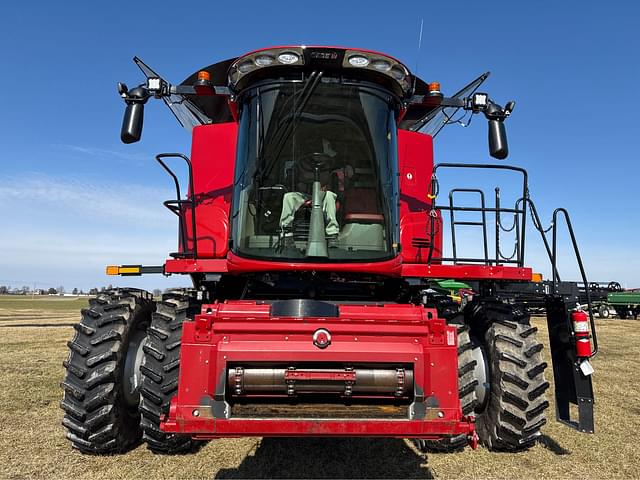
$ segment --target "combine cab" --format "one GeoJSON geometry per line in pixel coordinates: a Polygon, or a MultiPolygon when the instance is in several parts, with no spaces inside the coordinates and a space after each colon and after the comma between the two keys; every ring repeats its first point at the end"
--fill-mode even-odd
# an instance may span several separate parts
{"type": "MultiPolygon", "coordinates": [[[[546,369],[536,331],[522,307],[501,302],[495,293],[498,286],[532,281],[532,271],[523,264],[528,207],[532,211],[536,228],[543,231],[529,197],[526,170],[505,165],[433,164],[433,138],[456,112],[484,115],[489,122],[489,154],[503,160],[508,153],[504,123],[515,103],[502,107],[477,90],[489,74],[484,74],[451,97],[444,97],[437,82],[427,84],[390,56],[363,50],[321,47],[288,47],[263,50],[209,66],[174,86],[136,58],[147,82],[131,90],[121,83],[118,88],[126,106],[121,139],[127,144],[141,139],[144,106],[151,98],[162,99],[193,137],[191,157],[162,153],[155,158],[176,184],[176,198],[164,203],[178,218],[178,247],[162,265],[111,265],[106,272],[114,275],[189,274],[194,287],[167,292],[159,302],[142,290],[118,289],[99,295],[82,314],[65,365],[63,420],[73,447],[89,453],[120,453],[144,439],[153,451],[167,453],[191,451],[207,439],[242,436],[367,436],[413,438],[423,450],[454,451],[479,442],[494,450],[523,450],[533,445],[546,421],[546,369]],[[447,168],[469,176],[495,169],[521,177],[521,196],[513,208],[502,208],[497,189],[494,206],[486,206],[483,190],[452,188],[447,201],[439,203],[440,173],[447,168]],[[465,257],[455,233],[463,225],[482,227],[482,256],[465,257]],[[500,252],[500,215],[512,215],[517,249],[509,259],[500,252]],[[465,282],[464,294],[454,299],[440,287],[442,278],[465,282]],[[479,196],[479,206],[462,206],[454,201],[461,192],[479,196]],[[188,178],[180,179],[171,166],[182,161],[188,168],[188,178]],[[494,246],[487,235],[489,218],[496,218],[494,246]],[[461,221],[461,212],[473,212],[481,221],[461,221]]],[[[593,321],[561,295],[554,293],[546,297],[558,419],[583,431],[593,432],[593,399],[589,360],[597,349],[593,321]],[[570,404],[580,405],[578,420],[570,419],[570,404]]],[[[554,214],[553,245],[542,235],[555,271],[555,229],[561,209],[554,214]]]]}

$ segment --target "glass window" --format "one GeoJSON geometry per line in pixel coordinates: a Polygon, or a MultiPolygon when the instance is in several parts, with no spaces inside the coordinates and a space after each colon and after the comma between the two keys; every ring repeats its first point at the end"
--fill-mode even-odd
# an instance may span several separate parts
{"type": "Polygon", "coordinates": [[[388,92],[370,85],[311,75],[305,82],[294,81],[264,82],[245,91],[241,96],[240,123],[233,208],[234,249],[238,254],[249,257],[303,261],[368,261],[388,258],[395,254],[392,247],[397,241],[397,154],[395,112],[393,100],[388,92]]]}

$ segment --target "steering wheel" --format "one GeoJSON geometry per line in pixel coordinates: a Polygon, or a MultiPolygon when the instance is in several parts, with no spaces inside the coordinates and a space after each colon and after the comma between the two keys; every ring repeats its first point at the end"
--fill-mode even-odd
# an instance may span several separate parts
{"type": "Polygon", "coordinates": [[[328,170],[331,166],[332,158],[328,154],[321,152],[315,152],[313,153],[306,154],[299,158],[299,167],[307,171],[314,172],[317,167],[319,171],[328,170]]]}

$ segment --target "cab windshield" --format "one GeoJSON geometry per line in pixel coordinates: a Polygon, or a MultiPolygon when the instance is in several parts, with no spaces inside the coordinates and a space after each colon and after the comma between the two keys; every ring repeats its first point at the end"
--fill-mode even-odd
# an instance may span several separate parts
{"type": "Polygon", "coordinates": [[[233,210],[234,251],[239,255],[257,258],[305,261],[372,261],[391,257],[398,237],[397,204],[397,158],[395,102],[387,91],[371,85],[311,74],[305,81],[266,81],[243,92],[240,101],[240,114],[233,210]]]}

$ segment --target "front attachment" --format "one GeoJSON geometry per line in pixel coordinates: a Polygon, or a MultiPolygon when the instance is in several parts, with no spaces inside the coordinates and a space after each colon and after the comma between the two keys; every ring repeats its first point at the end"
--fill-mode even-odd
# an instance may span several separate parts
{"type": "Polygon", "coordinates": [[[589,433],[594,433],[594,415],[593,411],[594,399],[591,374],[593,370],[587,358],[577,356],[576,337],[571,321],[572,303],[559,295],[549,295],[546,299],[547,318],[555,383],[556,417],[558,421],[582,432],[589,433]],[[577,421],[571,419],[571,412],[570,403],[577,406],[577,421]]]}

